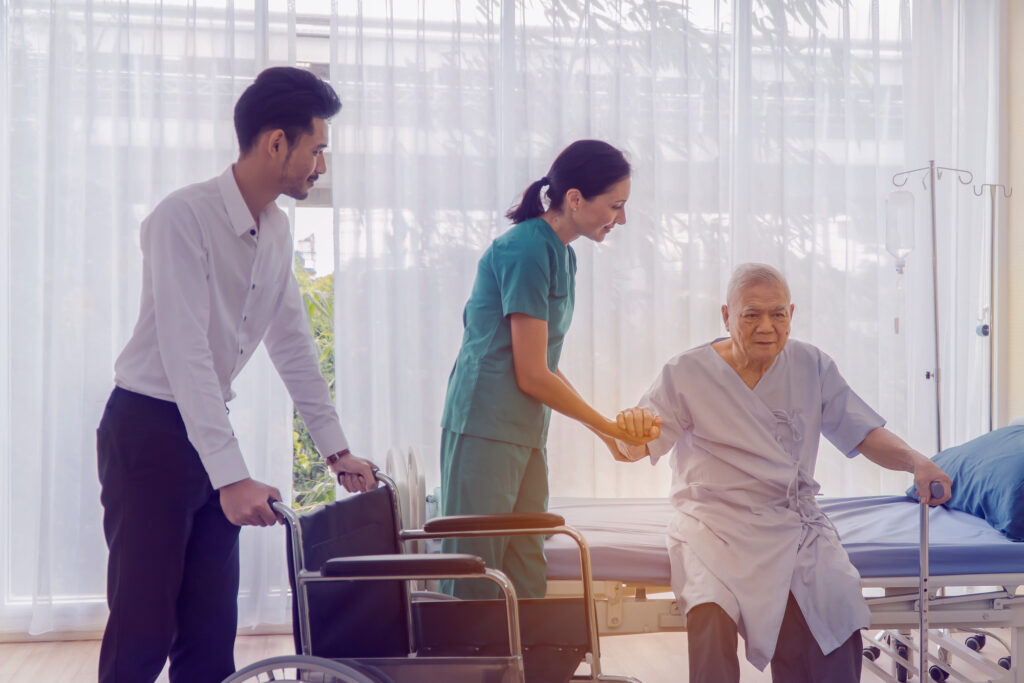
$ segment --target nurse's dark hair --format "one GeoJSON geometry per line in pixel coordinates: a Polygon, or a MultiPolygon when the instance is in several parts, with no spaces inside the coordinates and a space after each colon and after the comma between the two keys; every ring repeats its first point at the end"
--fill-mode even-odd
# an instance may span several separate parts
{"type": "Polygon", "coordinates": [[[576,189],[588,200],[605,192],[614,184],[628,177],[631,172],[631,167],[622,151],[603,141],[586,139],[573,142],[556,157],[546,176],[534,182],[524,191],[521,201],[507,212],[506,216],[515,224],[541,215],[545,210],[541,195],[545,185],[550,209],[560,209],[566,193],[571,189],[576,189]]]}
{"type": "Polygon", "coordinates": [[[246,155],[252,148],[261,134],[267,130],[283,129],[289,146],[294,144],[301,135],[313,132],[313,118],[328,119],[336,114],[343,106],[332,86],[307,70],[294,67],[279,66],[264,69],[239,97],[234,109],[234,124],[242,156],[246,155]]]}

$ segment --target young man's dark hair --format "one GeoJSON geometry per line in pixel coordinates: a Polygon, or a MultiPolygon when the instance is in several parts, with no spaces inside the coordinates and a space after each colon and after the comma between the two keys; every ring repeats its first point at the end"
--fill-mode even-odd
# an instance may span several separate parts
{"type": "Polygon", "coordinates": [[[340,100],[331,86],[309,71],[293,67],[269,67],[261,72],[239,98],[234,109],[234,123],[242,157],[248,153],[262,131],[270,129],[283,129],[289,145],[293,145],[302,133],[311,133],[313,118],[330,119],[343,107],[340,100]]]}

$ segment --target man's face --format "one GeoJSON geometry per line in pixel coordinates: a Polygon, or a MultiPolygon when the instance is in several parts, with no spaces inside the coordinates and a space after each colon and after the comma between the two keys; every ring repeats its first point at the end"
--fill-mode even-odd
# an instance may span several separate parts
{"type": "Polygon", "coordinates": [[[759,363],[770,363],[783,349],[788,339],[794,307],[791,303],[784,286],[772,284],[754,284],[740,289],[735,301],[722,308],[723,318],[734,344],[734,348],[740,351],[748,360],[759,363]]]}
{"type": "Polygon", "coordinates": [[[283,165],[280,180],[281,193],[299,200],[305,199],[319,176],[327,170],[323,154],[328,142],[326,120],[319,118],[313,118],[313,132],[306,134],[302,134],[289,149],[283,165]]]}

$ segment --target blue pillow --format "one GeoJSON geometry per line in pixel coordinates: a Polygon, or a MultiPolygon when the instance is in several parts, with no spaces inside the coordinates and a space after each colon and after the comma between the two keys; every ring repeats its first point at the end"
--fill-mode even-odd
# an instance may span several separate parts
{"type": "MultiPolygon", "coordinates": [[[[952,498],[945,504],[950,508],[966,512],[984,519],[993,527],[1015,541],[1024,540],[1024,424],[998,429],[957,446],[942,451],[932,458],[952,479],[952,498]]],[[[917,501],[916,489],[912,485],[906,493],[917,501]]]]}

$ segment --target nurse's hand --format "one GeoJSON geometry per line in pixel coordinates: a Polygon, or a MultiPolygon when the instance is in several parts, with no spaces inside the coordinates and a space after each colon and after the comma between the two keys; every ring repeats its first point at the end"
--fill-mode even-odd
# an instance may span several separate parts
{"type": "Polygon", "coordinates": [[[630,454],[624,454],[620,449],[615,438],[598,433],[598,436],[609,450],[614,460],[620,462],[635,462],[649,455],[645,446],[629,446],[630,454]]]}
{"type": "Polygon", "coordinates": [[[624,441],[637,445],[642,445],[660,436],[662,421],[661,417],[656,415],[648,407],[638,407],[620,411],[616,418],[616,426],[625,433],[625,437],[616,436],[624,441]]]}

